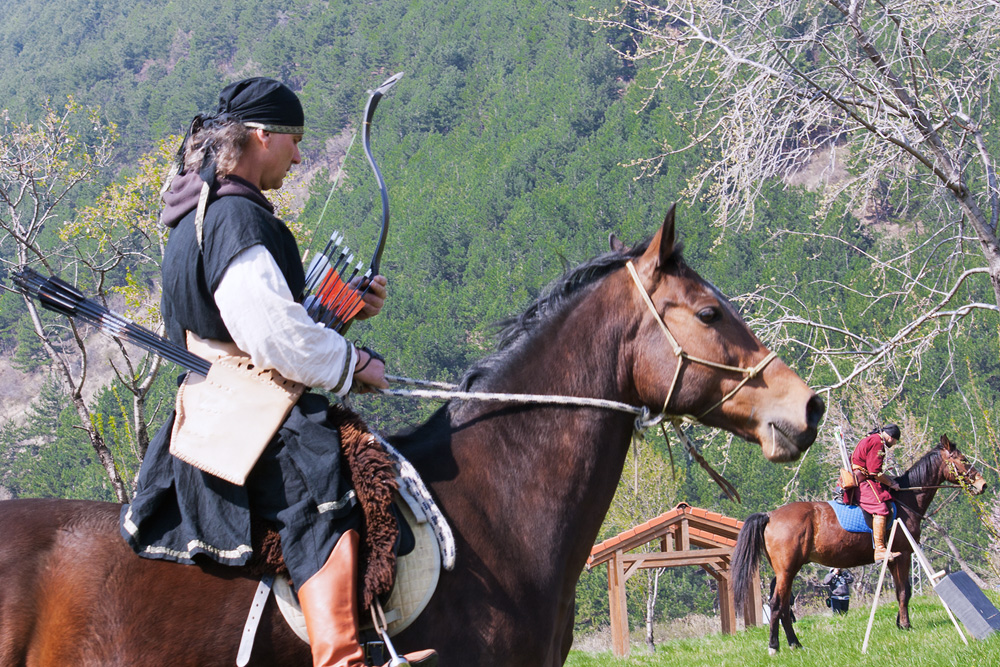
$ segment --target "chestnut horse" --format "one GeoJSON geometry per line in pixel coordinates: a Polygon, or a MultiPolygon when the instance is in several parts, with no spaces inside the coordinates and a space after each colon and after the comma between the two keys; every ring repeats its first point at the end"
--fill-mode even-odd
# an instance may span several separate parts
{"type": "MultiPolygon", "coordinates": [[[[442,665],[550,666],[563,664],[572,642],[575,586],[613,497],[634,428],[634,415],[610,409],[549,404],[519,405],[452,400],[410,434],[391,440],[422,474],[457,536],[457,565],[443,576],[423,616],[393,640],[398,650],[435,647],[442,665]]],[[[616,248],[569,273],[504,331],[498,351],[467,371],[462,390],[602,398],[698,419],[761,445],[771,461],[794,460],[813,443],[824,408],[822,400],[751,333],[726,298],[685,264],[675,243],[673,207],[651,240],[632,249],[616,248]]],[[[209,564],[187,566],[139,558],[118,537],[118,505],[62,500],[13,500],[0,504],[0,665],[233,666],[242,630],[257,583],[246,571],[209,564]]],[[[268,602],[256,638],[250,665],[311,665],[308,647],[287,628],[272,600],[268,602]]]]}
{"type": "MultiPolygon", "coordinates": [[[[835,568],[850,568],[874,563],[874,552],[871,534],[845,531],[829,502],[796,502],[782,506],[771,512],[753,514],[747,518],[739,534],[732,559],[734,595],[737,610],[743,609],[748,600],[752,576],[758,569],[762,552],[768,557],[775,573],[775,586],[771,601],[769,652],[774,655],[779,650],[778,629],[779,618],[791,648],[801,647],[793,628],[790,613],[791,586],[795,576],[806,563],[812,562],[835,568]]],[[[940,485],[945,482],[961,485],[977,495],[984,491],[986,482],[947,436],[943,434],[938,445],[924,455],[896,481],[903,491],[893,492],[897,515],[919,543],[920,524],[940,485]]],[[[908,602],[911,596],[910,573],[912,546],[898,529],[890,550],[901,554],[889,564],[898,600],[897,626],[909,630],[908,602]]]]}

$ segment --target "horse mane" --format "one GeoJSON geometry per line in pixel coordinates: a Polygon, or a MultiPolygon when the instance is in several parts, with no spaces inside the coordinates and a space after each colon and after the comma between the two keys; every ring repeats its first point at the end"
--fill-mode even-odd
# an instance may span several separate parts
{"type": "Polygon", "coordinates": [[[937,458],[942,450],[942,446],[939,442],[936,446],[926,453],[904,473],[896,479],[900,487],[906,487],[921,486],[926,483],[937,468],[938,463],[937,458]]]}
{"type": "MultiPolygon", "coordinates": [[[[536,300],[519,316],[509,318],[495,323],[498,344],[493,352],[472,365],[464,374],[457,387],[462,391],[472,391],[476,382],[495,375],[504,369],[518,350],[531,343],[547,322],[554,319],[575,301],[576,297],[630,260],[640,256],[647,250],[650,240],[648,239],[630,249],[605,253],[590,260],[565,273],[550,283],[536,300]]],[[[450,401],[440,407],[423,423],[397,433],[391,439],[393,445],[413,460],[432,455],[439,465],[443,461],[439,444],[450,441],[452,410],[463,404],[450,401]]],[[[678,241],[669,259],[670,265],[683,265],[682,246],[678,241]]]]}
{"type": "MultiPolygon", "coordinates": [[[[649,239],[632,248],[621,252],[611,251],[598,256],[565,273],[547,286],[533,303],[529,305],[521,315],[501,320],[495,324],[498,341],[495,351],[469,368],[459,383],[461,390],[468,391],[477,380],[487,377],[505,367],[509,359],[541,330],[547,322],[557,318],[569,304],[575,303],[577,297],[603,278],[624,265],[628,261],[642,255],[649,246],[649,239]]],[[[669,259],[671,264],[682,264],[682,245],[677,242],[669,259]]]]}

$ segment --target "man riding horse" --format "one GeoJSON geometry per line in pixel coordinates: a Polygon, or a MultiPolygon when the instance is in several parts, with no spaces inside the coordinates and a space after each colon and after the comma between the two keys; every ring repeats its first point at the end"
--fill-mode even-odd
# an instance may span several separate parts
{"type": "MultiPolygon", "coordinates": [[[[887,518],[892,513],[888,503],[893,499],[890,490],[899,491],[899,485],[882,471],[887,448],[891,448],[900,439],[900,430],[896,424],[889,424],[881,429],[877,429],[861,440],[855,448],[851,457],[852,468],[858,483],[859,495],[859,503],[862,509],[872,515],[872,530],[875,547],[875,562],[886,559],[887,518]]],[[[898,556],[898,552],[888,552],[889,561],[898,556]]]]}
{"type": "MultiPolygon", "coordinates": [[[[225,424],[214,415],[199,414],[198,400],[182,400],[147,449],[133,502],[121,510],[121,534],[140,556],[192,564],[205,557],[227,565],[245,565],[251,557],[251,517],[278,526],[284,560],[304,612],[314,666],[359,667],[366,664],[358,639],[358,573],[360,509],[347,472],[341,465],[337,433],[327,416],[328,400],[302,387],[321,387],[343,397],[353,388],[387,387],[382,360],[363,349],[358,349],[333,330],[314,322],[300,302],[306,284],[300,252],[291,233],[262,192],[280,187],[291,165],[301,162],[298,146],[304,131],[304,112],[294,91],[273,79],[249,78],[224,88],[214,114],[196,116],[179,152],[178,172],[166,189],[161,222],[172,228],[162,264],[162,313],[170,339],[213,361],[234,358],[250,369],[273,371],[270,382],[293,388],[289,410],[263,430],[273,435],[240,485],[174,457],[172,446],[190,435],[191,424],[199,423],[213,434],[211,445],[237,452],[246,444],[236,429],[261,432],[253,410],[244,409],[225,424]]],[[[386,296],[386,278],[376,275],[365,295],[361,318],[378,314],[386,296]]],[[[434,665],[437,653],[427,650],[405,656],[414,665],[434,665]]],[[[199,382],[188,375],[179,396],[199,382]]],[[[240,394],[229,402],[243,405],[240,394]]]]}

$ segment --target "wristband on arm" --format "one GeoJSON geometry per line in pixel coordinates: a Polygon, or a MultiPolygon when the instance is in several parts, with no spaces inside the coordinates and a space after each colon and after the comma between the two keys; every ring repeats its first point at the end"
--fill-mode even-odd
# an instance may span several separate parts
{"type": "Polygon", "coordinates": [[[355,374],[362,372],[369,366],[373,359],[376,359],[384,363],[384,359],[383,357],[366,346],[358,348],[358,349],[367,353],[369,356],[368,360],[359,368],[355,368],[354,373],[355,374]]]}

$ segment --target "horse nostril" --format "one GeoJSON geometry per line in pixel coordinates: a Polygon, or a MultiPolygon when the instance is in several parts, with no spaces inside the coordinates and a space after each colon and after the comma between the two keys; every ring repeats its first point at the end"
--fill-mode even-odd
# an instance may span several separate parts
{"type": "Polygon", "coordinates": [[[806,418],[807,424],[810,429],[816,429],[825,412],[825,403],[819,395],[814,394],[807,403],[806,410],[806,418]]]}

